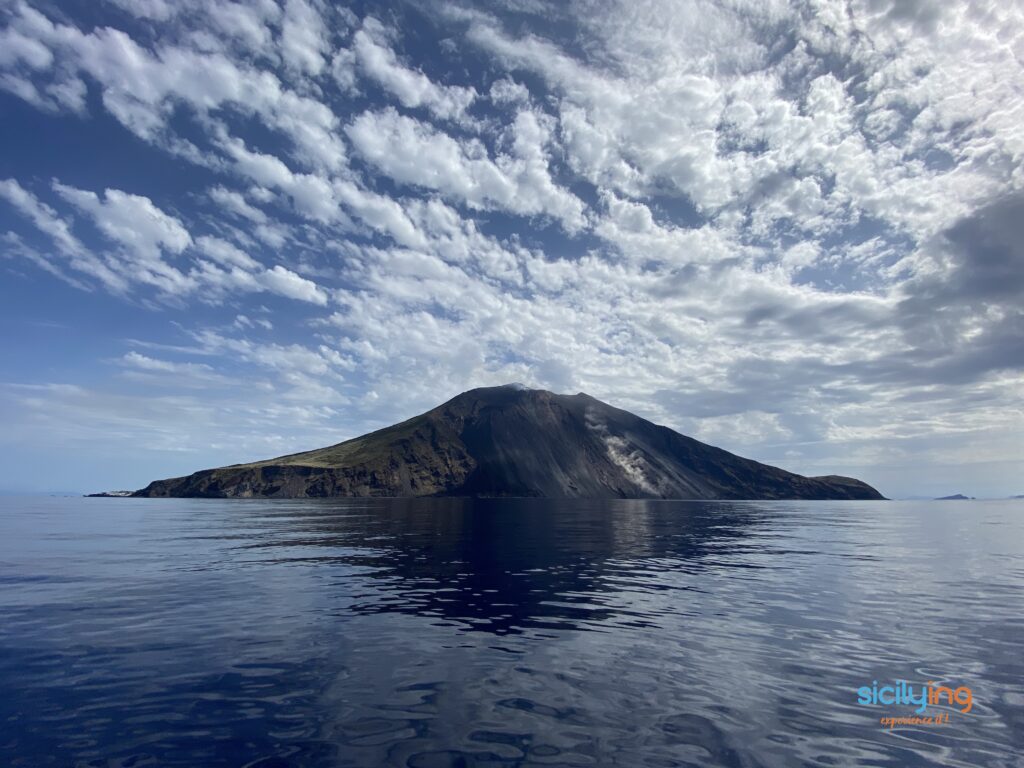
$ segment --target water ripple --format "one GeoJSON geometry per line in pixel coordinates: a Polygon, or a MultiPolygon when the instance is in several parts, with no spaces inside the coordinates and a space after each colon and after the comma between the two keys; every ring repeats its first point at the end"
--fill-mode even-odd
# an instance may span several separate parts
{"type": "Polygon", "coordinates": [[[319,768],[325,766],[1017,766],[1024,747],[1024,506],[1017,504],[575,502],[431,500],[290,502],[99,499],[3,499],[0,509],[0,756],[10,766],[319,768]],[[883,727],[882,717],[912,714],[909,706],[858,705],[857,688],[900,680],[971,687],[972,711],[945,704],[928,708],[951,716],[949,724],[883,727]]]}

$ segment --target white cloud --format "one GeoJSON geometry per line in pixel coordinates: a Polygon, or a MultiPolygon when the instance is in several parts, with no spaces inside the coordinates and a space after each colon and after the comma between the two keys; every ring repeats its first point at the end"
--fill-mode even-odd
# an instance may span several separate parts
{"type": "Polygon", "coordinates": [[[174,4],[165,0],[109,0],[109,1],[139,18],[161,21],[166,21],[174,17],[178,11],[174,4]]]}
{"type": "MultiPolygon", "coordinates": [[[[124,125],[139,136],[185,154],[191,161],[204,162],[204,156],[184,139],[170,137],[168,123],[177,104],[184,104],[204,116],[225,108],[241,114],[253,114],[291,141],[296,158],[313,167],[335,170],[345,166],[344,148],[336,136],[337,118],[327,106],[313,98],[287,90],[273,73],[253,69],[245,63],[232,61],[222,52],[209,53],[180,46],[167,45],[150,52],[121,30],[105,27],[86,33],[74,27],[53,22],[27,5],[20,4],[9,30],[47,48],[54,57],[53,66],[85,73],[100,85],[104,106],[124,125]]],[[[294,37],[300,27],[293,27],[291,52],[297,57],[305,44],[305,37],[294,37]]],[[[304,67],[312,66],[307,56],[304,67]]]]}
{"type": "MultiPolygon", "coordinates": [[[[11,180],[0,182],[0,196],[19,214],[4,237],[5,254],[67,279],[178,308],[196,300],[226,311],[218,328],[193,330],[204,356],[258,375],[311,424],[314,414],[333,419],[341,431],[390,422],[469,386],[513,380],[592,393],[709,440],[799,469],[843,470],[844,456],[875,466],[911,456],[986,456],[972,423],[1008,443],[995,415],[1017,408],[1009,372],[1018,370],[1014,302],[960,295],[988,281],[1012,290],[1008,269],[982,268],[989,253],[1013,265],[1013,228],[994,238],[985,211],[1024,190],[1023,16],[1013,3],[946,4],[816,0],[798,7],[780,0],[735,2],[646,0],[566,6],[561,24],[545,27],[526,14],[509,27],[483,11],[436,5],[437,45],[407,46],[402,9],[388,13],[388,27],[316,1],[130,4],[155,36],[75,22],[71,10],[49,18],[25,3],[11,3],[0,30],[0,86],[49,114],[85,110],[87,85],[117,121],[159,150],[204,166],[199,188],[174,198],[160,186],[98,193],[56,184],[57,195],[11,180]],[[292,333],[312,315],[311,342],[292,345],[292,333]],[[316,403],[350,401],[348,414],[325,413],[316,403]],[[928,290],[936,307],[923,313],[920,296],[928,290]],[[266,343],[228,335],[254,332],[266,343]]],[[[149,357],[121,364],[135,375],[173,377],[149,357]]],[[[79,395],[49,389],[46,395],[78,418],[79,395]]],[[[261,406],[243,418],[288,419],[294,412],[261,406]]],[[[119,186],[98,177],[92,189],[119,186]]]]}
{"type": "Polygon", "coordinates": [[[363,28],[354,34],[352,49],[358,63],[367,76],[395,95],[403,106],[411,108],[424,107],[440,118],[454,120],[462,117],[477,96],[476,91],[470,87],[437,85],[421,72],[400,64],[386,40],[386,31],[376,19],[368,18],[364,23],[363,28]]]}
{"type": "Polygon", "coordinates": [[[415,247],[423,244],[423,238],[409,219],[402,205],[389,197],[368,191],[349,181],[336,180],[332,189],[337,198],[362,220],[375,230],[386,233],[397,243],[406,246],[415,247]]]}
{"type": "Polygon", "coordinates": [[[182,374],[194,376],[209,376],[213,371],[212,367],[206,364],[183,362],[174,362],[148,357],[132,350],[121,357],[120,363],[126,366],[150,372],[182,374]]]}
{"type": "Polygon", "coordinates": [[[148,198],[108,188],[102,198],[93,192],[54,182],[54,190],[67,201],[91,217],[96,226],[110,239],[121,246],[120,251],[123,262],[117,270],[136,281],[152,285],[167,295],[184,295],[196,289],[194,280],[164,259],[165,254],[172,256],[179,254],[193,243],[190,235],[179,220],[156,207],[148,198]]]}
{"type": "Polygon", "coordinates": [[[561,137],[569,152],[568,161],[573,169],[596,184],[634,195],[645,191],[657,182],[670,183],[705,209],[714,209],[726,203],[732,193],[732,176],[718,158],[715,130],[723,104],[721,86],[710,76],[676,67],[652,74],[649,82],[637,83],[584,66],[548,42],[534,36],[512,39],[494,25],[478,20],[469,27],[468,38],[499,57],[510,69],[526,68],[541,74],[563,98],[559,110],[561,137]]]}
{"type": "MultiPolygon", "coordinates": [[[[220,36],[226,36],[239,42],[251,51],[268,57],[272,55],[272,37],[270,24],[278,21],[281,14],[280,8],[273,2],[264,1],[255,3],[233,2],[206,3],[204,9],[212,26],[220,36]]],[[[191,13],[197,13],[199,9],[193,8],[191,13]]]]}
{"type": "Polygon", "coordinates": [[[23,62],[32,69],[44,69],[49,67],[53,60],[53,54],[44,44],[33,38],[20,33],[17,29],[8,28],[0,31],[0,67],[11,67],[23,62]]]}
{"type": "Polygon", "coordinates": [[[330,179],[314,174],[293,173],[278,157],[248,150],[242,140],[225,140],[225,149],[236,161],[238,171],[260,184],[280,190],[287,195],[295,209],[302,215],[317,222],[351,228],[352,224],[342,207],[353,214],[371,228],[385,233],[402,245],[415,246],[422,243],[422,239],[404,212],[402,205],[389,197],[375,193],[345,178],[330,179]]]}
{"type": "MultiPolygon", "coordinates": [[[[268,291],[281,296],[322,306],[327,303],[327,293],[314,282],[280,265],[267,269],[235,244],[215,236],[203,235],[193,239],[180,220],[162,211],[148,198],[109,188],[102,195],[55,182],[52,187],[60,196],[90,217],[100,232],[118,246],[118,252],[101,261],[72,234],[70,224],[13,179],[0,181],[0,196],[8,201],[39,229],[50,236],[71,267],[98,280],[110,290],[124,295],[133,283],[152,285],[166,296],[181,299],[195,293],[211,300],[231,293],[268,291]],[[200,260],[188,270],[170,264],[166,259],[182,256],[192,248],[213,262],[200,260]]],[[[22,248],[25,255],[36,253],[22,248]]]]}
{"type": "Polygon", "coordinates": [[[490,88],[489,95],[493,103],[503,106],[507,105],[520,106],[529,104],[531,99],[529,90],[523,85],[509,78],[504,78],[495,81],[490,88]]]}
{"type": "Polygon", "coordinates": [[[541,115],[525,110],[520,112],[510,130],[510,152],[491,160],[482,144],[475,139],[462,143],[422,122],[399,114],[393,110],[363,113],[346,128],[346,133],[361,156],[396,181],[436,190],[473,208],[494,208],[524,215],[545,215],[557,220],[569,231],[578,231],[585,224],[583,203],[568,191],[557,186],[550,176],[546,148],[550,135],[550,127],[541,115]]]}
{"type": "Polygon", "coordinates": [[[233,324],[234,328],[241,330],[252,328],[258,326],[268,331],[273,331],[273,324],[265,318],[251,318],[243,314],[237,315],[233,324]]]}
{"type": "Polygon", "coordinates": [[[262,284],[272,291],[286,297],[323,306],[327,304],[327,293],[312,281],[304,278],[282,266],[278,265],[261,273],[258,278],[262,284]]]}
{"type": "Polygon", "coordinates": [[[259,343],[235,337],[230,337],[211,331],[202,331],[194,334],[202,349],[211,354],[231,356],[281,373],[286,377],[297,373],[306,376],[326,376],[341,382],[342,377],[338,370],[350,367],[344,357],[324,347],[316,349],[297,344],[284,345],[271,343],[259,343]]]}
{"type": "Polygon", "coordinates": [[[116,189],[107,189],[102,197],[93,192],[54,182],[54,188],[63,198],[91,216],[100,230],[110,238],[123,246],[141,262],[159,261],[164,253],[177,254],[192,244],[192,239],[180,220],[159,209],[149,198],[124,192],[116,189]]]}
{"type": "Polygon", "coordinates": [[[0,182],[0,195],[27,217],[39,229],[49,235],[61,249],[69,253],[79,253],[85,250],[71,232],[68,223],[59,217],[51,207],[41,202],[30,192],[26,190],[14,179],[6,179],[0,182]]]}
{"type": "Polygon", "coordinates": [[[268,219],[266,213],[250,204],[241,193],[227,189],[221,185],[209,190],[210,198],[219,205],[230,212],[257,224],[265,224],[268,219]]]}
{"type": "Polygon", "coordinates": [[[356,57],[354,52],[347,48],[340,48],[334,55],[331,61],[331,73],[342,92],[349,95],[358,94],[356,64],[356,57]]]}
{"type": "Polygon", "coordinates": [[[228,267],[238,267],[245,270],[252,271],[258,270],[262,267],[258,262],[232,243],[213,236],[201,236],[196,239],[196,247],[202,252],[223,266],[228,267]]]}
{"type": "Polygon", "coordinates": [[[852,3],[848,12],[833,3],[818,3],[802,17],[783,3],[722,5],[697,1],[689,14],[663,2],[620,3],[606,13],[581,16],[578,20],[602,41],[605,66],[577,60],[535,35],[510,36],[484,14],[452,13],[469,21],[468,38],[512,70],[525,69],[540,75],[559,96],[559,133],[571,168],[596,184],[623,195],[641,197],[670,185],[693,201],[704,215],[732,221],[738,206],[752,206],[754,233],[769,235],[777,222],[817,234],[855,224],[862,215],[880,218],[917,237],[927,237],[989,196],[1020,164],[1024,135],[1014,114],[1012,86],[1021,69],[1008,44],[1020,22],[1019,13],[1001,9],[969,16],[960,8],[946,7],[944,24],[922,24],[917,16],[894,12],[876,13],[871,4],[852,3]],[[838,56],[866,77],[866,90],[853,95],[834,76],[823,73],[825,56],[838,56]],[[763,40],[771,39],[781,24],[797,29],[803,41],[779,61],[772,61],[763,40]],[[927,146],[963,159],[947,172],[934,170],[914,159],[927,146]],[[892,122],[908,110],[922,110],[907,127],[892,122]],[[978,126],[966,142],[954,132],[965,123],[978,126]],[[886,131],[884,142],[866,140],[867,128],[886,131]],[[979,164],[982,144],[1000,160],[979,164]],[[797,189],[775,184],[783,176],[796,177],[797,189]],[[899,32],[910,23],[915,35],[899,32]]]}
{"type": "Polygon", "coordinates": [[[286,63],[294,69],[317,75],[325,68],[325,56],[328,46],[328,35],[319,10],[306,0],[285,0],[281,37],[282,52],[286,63]]]}
{"type": "Polygon", "coordinates": [[[234,161],[237,172],[261,185],[284,192],[301,215],[322,223],[336,222],[342,214],[331,190],[331,184],[325,177],[311,173],[294,172],[279,158],[273,155],[250,150],[241,139],[221,138],[222,147],[234,161]]]}
{"type": "Polygon", "coordinates": [[[4,198],[32,222],[39,230],[50,236],[59,250],[73,268],[98,280],[109,289],[118,293],[124,293],[128,286],[128,281],[90,253],[72,233],[68,222],[57,215],[53,208],[38,200],[34,195],[23,188],[15,179],[0,180],[0,197],[4,198]]]}

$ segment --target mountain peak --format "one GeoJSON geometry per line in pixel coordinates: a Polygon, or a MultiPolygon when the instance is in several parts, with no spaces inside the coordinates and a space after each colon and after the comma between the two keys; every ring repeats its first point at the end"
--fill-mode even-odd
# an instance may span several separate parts
{"type": "Polygon", "coordinates": [[[488,394],[505,394],[517,392],[540,392],[545,390],[535,389],[527,386],[521,383],[514,382],[505,384],[477,387],[473,388],[456,395],[454,399],[475,396],[484,396],[488,394]]]}

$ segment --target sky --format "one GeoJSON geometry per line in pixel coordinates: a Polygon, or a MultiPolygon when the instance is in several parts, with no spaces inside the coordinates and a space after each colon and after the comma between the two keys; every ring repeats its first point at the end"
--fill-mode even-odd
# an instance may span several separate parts
{"type": "Polygon", "coordinates": [[[469,388],[514,382],[570,394],[580,391],[729,451],[804,474],[844,474],[864,479],[889,496],[1024,494],[1024,6],[1015,2],[904,0],[682,0],[330,3],[308,0],[0,0],[0,490],[87,491],[142,487],[150,480],[332,444],[415,415],[469,388]]]}

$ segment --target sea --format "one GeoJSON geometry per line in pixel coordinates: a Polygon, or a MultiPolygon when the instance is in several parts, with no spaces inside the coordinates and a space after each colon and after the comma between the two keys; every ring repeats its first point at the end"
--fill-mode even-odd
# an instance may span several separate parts
{"type": "Polygon", "coordinates": [[[13,767],[130,768],[177,766],[196,768],[563,766],[1024,766],[1024,503],[1018,501],[866,502],[732,502],[489,500],[226,500],[9,497],[0,499],[0,765],[13,767]]]}

